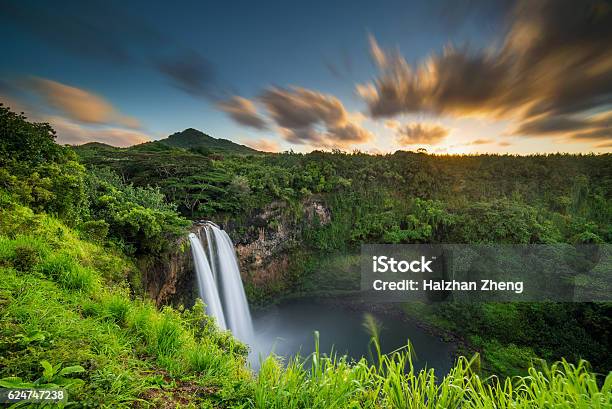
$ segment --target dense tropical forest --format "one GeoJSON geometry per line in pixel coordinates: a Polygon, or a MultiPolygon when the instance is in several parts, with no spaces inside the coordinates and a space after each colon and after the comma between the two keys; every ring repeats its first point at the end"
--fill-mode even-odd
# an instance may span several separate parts
{"type": "Polygon", "coordinates": [[[78,407],[232,407],[241,408],[476,407],[612,407],[612,305],[608,303],[563,303],[409,304],[397,306],[406,314],[465,341],[453,369],[446,375],[413,368],[411,346],[385,356],[381,351],[376,323],[367,322],[374,359],[355,362],[319,350],[304,359],[267,358],[256,375],[247,368],[247,348],[205,315],[201,301],[191,305],[155,305],[142,286],[147,267],[166,262],[170,253],[188,245],[183,240],[194,220],[207,219],[226,224],[238,243],[267,230],[279,230],[285,223],[293,233],[283,249],[291,259],[280,280],[246,283],[251,305],[266,305],[285,295],[315,293],[323,275],[332,295],[335,283],[354,283],[350,266],[362,243],[612,243],[612,159],[611,155],[441,156],[418,152],[398,152],[387,155],[335,152],[266,154],[189,130],[165,140],[122,149],[100,144],[88,144],[74,148],[55,144],[55,131],[48,125],[30,121],[0,105],[0,387],[62,386],[78,407]],[[324,207],[323,216],[305,211],[313,201],[324,207]],[[271,221],[259,216],[273,207],[279,213],[271,221]]]}

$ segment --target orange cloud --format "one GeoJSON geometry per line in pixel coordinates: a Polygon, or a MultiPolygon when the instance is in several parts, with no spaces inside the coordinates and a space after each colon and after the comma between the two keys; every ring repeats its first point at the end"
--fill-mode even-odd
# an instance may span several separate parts
{"type": "Polygon", "coordinates": [[[483,145],[492,144],[494,141],[491,139],[477,139],[475,140],[470,142],[469,145],[483,145]]]}
{"type": "Polygon", "coordinates": [[[149,136],[143,133],[133,130],[113,127],[100,129],[87,127],[62,117],[54,116],[42,118],[42,121],[50,123],[57,133],[57,142],[61,144],[79,145],[89,142],[99,142],[118,147],[126,147],[152,140],[149,136]]]}
{"type": "Polygon", "coordinates": [[[397,128],[396,129],[396,142],[402,146],[422,144],[430,145],[434,145],[440,142],[448,135],[450,131],[449,129],[436,124],[420,123],[411,123],[397,128]]]}
{"type": "Polygon", "coordinates": [[[612,56],[609,39],[612,35],[612,7],[600,0],[585,0],[578,2],[565,0],[518,0],[508,16],[509,27],[501,41],[481,50],[472,50],[467,47],[457,48],[449,45],[441,52],[432,54],[418,65],[412,65],[397,52],[384,52],[371,36],[370,41],[371,56],[379,69],[379,75],[371,82],[357,85],[357,92],[367,104],[369,113],[373,118],[390,117],[404,113],[426,112],[454,116],[466,116],[485,115],[491,118],[513,119],[518,125],[519,133],[524,136],[549,136],[562,130],[567,140],[600,140],[610,136],[609,128],[595,130],[587,117],[594,111],[607,111],[609,115],[612,90],[612,56]]]}
{"type": "Polygon", "coordinates": [[[359,124],[365,118],[359,114],[352,114],[347,111],[341,101],[334,96],[299,87],[286,88],[271,88],[265,91],[260,99],[266,107],[269,115],[278,126],[281,134],[285,140],[295,144],[305,144],[317,147],[334,148],[338,147],[343,148],[351,145],[364,143],[373,139],[373,135],[359,124]]]}
{"type": "Polygon", "coordinates": [[[134,129],[141,127],[139,121],[135,118],[123,115],[119,112],[107,101],[103,98],[88,91],[43,78],[33,77],[28,82],[31,89],[45,100],[47,104],[73,120],[88,124],[115,124],[134,129]]]}
{"type": "Polygon", "coordinates": [[[233,119],[240,124],[258,129],[263,129],[267,128],[266,122],[260,117],[253,102],[245,98],[238,96],[233,96],[228,100],[218,103],[218,107],[229,115],[233,119]]]}
{"type": "Polygon", "coordinates": [[[606,143],[599,144],[594,147],[598,148],[612,148],[612,142],[604,142],[606,143]]]}
{"type": "Polygon", "coordinates": [[[242,141],[244,144],[254,149],[265,152],[279,152],[280,148],[279,144],[275,141],[269,139],[262,138],[262,139],[251,140],[251,139],[242,141]]]}

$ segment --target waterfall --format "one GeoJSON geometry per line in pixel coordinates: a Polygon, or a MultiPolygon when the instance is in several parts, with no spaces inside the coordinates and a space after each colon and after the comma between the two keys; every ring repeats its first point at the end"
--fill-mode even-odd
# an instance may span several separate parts
{"type": "Polygon", "coordinates": [[[200,240],[194,233],[190,233],[189,238],[196,271],[199,294],[203,301],[205,302],[208,314],[216,319],[218,326],[222,329],[227,329],[225,318],[216,283],[214,278],[208,261],[200,240]]]}
{"type": "Polygon", "coordinates": [[[207,244],[208,248],[208,252],[210,264],[214,279],[218,284],[217,267],[218,262],[215,260],[215,256],[216,252],[213,249],[213,242],[212,229],[206,227],[205,231],[207,244]]]}
{"type": "MultiPolygon", "coordinates": [[[[207,288],[199,287],[200,295],[208,305],[209,292],[214,292],[213,303],[220,300],[218,310],[212,307],[207,311],[213,316],[217,310],[222,314],[221,319],[217,319],[218,323],[223,322],[224,326],[219,325],[222,329],[229,328],[236,337],[245,343],[253,340],[253,330],[250,312],[243,286],[233,243],[225,231],[221,230],[218,226],[211,222],[207,222],[204,227],[208,252],[208,258],[204,252],[201,240],[193,234],[189,234],[192,246],[200,249],[210,277],[210,282],[198,279],[198,283],[203,282],[207,288]]],[[[194,260],[197,253],[194,251],[194,260]]],[[[199,277],[200,271],[196,268],[199,277]]]]}
{"type": "Polygon", "coordinates": [[[233,243],[226,232],[211,224],[206,227],[211,230],[216,251],[216,257],[211,257],[214,261],[218,263],[216,270],[222,291],[222,296],[224,303],[226,318],[229,327],[237,338],[243,341],[247,341],[252,339],[253,333],[252,323],[249,309],[241,278],[237,260],[233,243]]]}

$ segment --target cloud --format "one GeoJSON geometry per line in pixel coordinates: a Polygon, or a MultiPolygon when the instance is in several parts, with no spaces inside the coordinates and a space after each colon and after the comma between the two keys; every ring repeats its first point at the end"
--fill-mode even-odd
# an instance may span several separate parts
{"type": "Polygon", "coordinates": [[[346,48],[342,48],[333,60],[328,59],[324,59],[324,65],[331,74],[338,79],[343,79],[351,75],[352,75],[353,67],[352,69],[353,64],[351,56],[346,48]]]}
{"type": "Polygon", "coordinates": [[[386,128],[393,130],[394,130],[400,127],[401,125],[401,123],[399,121],[390,119],[391,120],[386,120],[384,124],[386,128]]]}
{"type": "Polygon", "coordinates": [[[228,100],[218,103],[218,107],[229,115],[233,119],[240,124],[260,130],[266,129],[267,127],[265,120],[260,117],[253,102],[248,99],[238,96],[233,96],[228,100]]]}
{"type": "Polygon", "coordinates": [[[494,118],[513,119],[532,136],[548,136],[557,128],[578,130],[587,111],[608,109],[612,100],[612,52],[610,46],[612,35],[612,7],[604,0],[589,0],[577,3],[570,0],[555,1],[551,0],[537,1],[522,0],[516,3],[509,13],[509,27],[500,47],[491,47],[481,50],[448,46],[441,52],[430,56],[417,66],[412,66],[400,54],[384,52],[372,37],[370,47],[373,58],[379,69],[379,75],[372,82],[357,85],[357,91],[367,104],[369,113],[373,118],[388,117],[403,113],[425,112],[456,116],[482,115],[494,118]]]}
{"type": "Polygon", "coordinates": [[[495,142],[491,139],[477,139],[475,140],[470,142],[469,144],[472,145],[485,145],[494,143],[495,142]]]}
{"type": "Polygon", "coordinates": [[[606,129],[595,129],[582,132],[573,133],[569,136],[573,139],[582,140],[595,141],[603,139],[612,140],[612,131],[611,127],[606,129]]]}
{"type": "Polygon", "coordinates": [[[298,87],[292,87],[288,89],[272,87],[266,90],[259,98],[266,108],[269,116],[279,128],[281,134],[287,141],[297,144],[307,144],[319,147],[347,147],[353,144],[365,143],[373,138],[372,134],[359,125],[364,116],[347,112],[340,100],[333,96],[298,87]]]}
{"type": "Polygon", "coordinates": [[[51,117],[45,117],[40,120],[50,123],[57,133],[57,142],[61,144],[79,145],[89,142],[99,142],[119,147],[126,147],[145,142],[151,139],[148,135],[140,132],[128,129],[114,127],[102,128],[98,128],[86,127],[62,117],[53,116],[51,117]]]}
{"type": "Polygon", "coordinates": [[[260,99],[266,106],[271,116],[279,126],[287,128],[303,128],[312,126],[318,123],[337,125],[341,125],[347,121],[347,114],[341,102],[333,96],[320,93],[298,87],[292,87],[291,89],[273,88],[266,90],[260,98],[260,99]]]}
{"type": "Polygon", "coordinates": [[[512,145],[513,144],[507,141],[501,141],[497,144],[502,147],[507,147],[512,145]]]}
{"type": "Polygon", "coordinates": [[[109,6],[108,2],[96,1],[83,2],[73,1],[45,5],[38,2],[14,1],[0,2],[0,21],[4,20],[3,24],[25,27],[30,34],[45,42],[65,51],[80,56],[105,60],[114,64],[130,62],[134,59],[130,46],[136,44],[139,49],[159,47],[164,41],[163,37],[152,27],[139,18],[125,14],[121,8],[109,6]]]}
{"type": "Polygon", "coordinates": [[[352,122],[349,122],[341,126],[328,128],[326,136],[329,141],[343,147],[353,144],[357,144],[364,143],[372,139],[372,134],[364,128],[352,122]]]}
{"type": "Polygon", "coordinates": [[[36,77],[34,77],[26,81],[28,88],[43,98],[49,106],[59,111],[71,119],[81,122],[91,124],[109,124],[113,123],[131,128],[139,128],[141,123],[135,118],[127,116],[120,113],[107,101],[103,98],[88,91],[54,81],[36,77]]]}
{"type": "Polygon", "coordinates": [[[159,30],[140,15],[126,12],[125,9],[104,1],[96,0],[86,2],[69,0],[60,4],[20,1],[0,2],[0,24],[15,25],[41,41],[69,54],[82,58],[88,58],[112,64],[134,65],[143,68],[152,68],[167,77],[175,87],[193,96],[214,99],[221,93],[213,64],[199,53],[177,42],[159,30]]]}
{"type": "Polygon", "coordinates": [[[49,115],[43,114],[41,108],[14,98],[10,95],[0,93],[0,101],[14,112],[23,112],[27,117],[29,121],[36,122],[44,122],[48,123],[56,130],[58,143],[75,145],[90,142],[99,142],[108,144],[114,146],[125,147],[149,141],[151,137],[145,133],[134,129],[129,129],[111,124],[88,123],[67,117],[56,115],[49,115]]]}
{"type": "Polygon", "coordinates": [[[403,146],[421,144],[434,145],[442,141],[450,132],[447,128],[435,124],[421,123],[410,123],[396,129],[396,141],[399,145],[403,146]]]}
{"type": "Polygon", "coordinates": [[[287,141],[294,144],[310,144],[314,146],[320,146],[325,145],[325,138],[323,134],[311,128],[302,128],[298,129],[284,128],[280,127],[279,130],[282,137],[287,141]]]}
{"type": "Polygon", "coordinates": [[[254,140],[251,139],[242,141],[244,144],[254,149],[265,152],[279,152],[280,148],[279,144],[275,141],[268,139],[263,138],[254,140]]]}
{"type": "Polygon", "coordinates": [[[180,55],[175,57],[159,59],[156,64],[158,70],[169,78],[174,86],[190,95],[198,97],[215,98],[216,88],[216,75],[214,67],[211,62],[195,51],[187,51],[180,55]]]}
{"type": "Polygon", "coordinates": [[[517,127],[512,133],[516,135],[544,135],[561,136],[571,140],[578,140],[595,141],[603,139],[612,139],[612,111],[610,111],[586,117],[580,117],[564,115],[548,116],[540,116],[535,119],[524,122],[517,127]]]}
{"type": "Polygon", "coordinates": [[[370,50],[371,56],[377,66],[383,69],[387,67],[388,63],[387,55],[379,46],[374,36],[370,35],[367,37],[369,38],[370,50]]]}
{"type": "Polygon", "coordinates": [[[599,148],[612,148],[612,140],[611,142],[607,142],[600,144],[599,144],[594,147],[599,148]]]}

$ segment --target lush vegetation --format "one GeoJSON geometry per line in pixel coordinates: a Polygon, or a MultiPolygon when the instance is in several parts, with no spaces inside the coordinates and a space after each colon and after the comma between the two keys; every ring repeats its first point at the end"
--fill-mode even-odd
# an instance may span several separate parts
{"type": "MultiPolygon", "coordinates": [[[[200,153],[187,149],[158,151],[139,148],[104,150],[91,146],[76,149],[87,166],[111,168],[138,187],[153,183],[174,202],[185,217],[211,219],[233,225],[235,239],[256,235],[262,227],[273,233],[279,223],[289,224],[288,229],[299,232],[283,282],[247,286],[251,301],[264,304],[281,294],[314,292],[332,294],[335,288],[359,288],[359,271],[357,254],[362,243],[607,243],[612,242],[612,155],[536,155],[523,157],[506,155],[436,156],[412,152],[375,156],[358,153],[327,152],[242,155],[218,152],[200,153]],[[314,200],[323,202],[331,216],[327,222],[307,217],[306,207],[314,200]],[[284,203],[284,216],[262,224],[257,215],[274,203],[284,203]]],[[[495,373],[510,375],[525,372],[530,360],[536,357],[554,360],[564,357],[575,362],[582,358],[590,360],[598,371],[607,371],[612,367],[611,304],[483,304],[467,306],[446,303],[428,306],[408,305],[404,309],[411,315],[460,336],[484,356],[484,367],[495,373]]]]}
{"type": "Polygon", "coordinates": [[[2,308],[0,327],[0,387],[63,387],[69,394],[68,402],[97,407],[152,407],[331,408],[364,407],[399,408],[459,407],[474,408],[512,407],[565,407],[604,408],[612,406],[612,376],[596,378],[584,361],[575,366],[565,362],[529,369],[529,376],[503,379],[482,377],[477,358],[470,361],[461,358],[448,375],[438,376],[433,370],[413,371],[410,348],[385,356],[380,354],[375,330],[371,341],[377,364],[366,361],[350,362],[344,358],[323,356],[319,351],[306,359],[294,359],[284,365],[278,358],[270,357],[262,365],[258,375],[253,375],[245,365],[246,348],[227,333],[219,332],[198,303],[192,310],[178,311],[168,307],[159,312],[150,302],[131,298],[123,280],[134,264],[119,253],[111,254],[99,245],[79,239],[77,234],[56,219],[19,206],[3,210],[0,234],[0,301],[2,308]]]}
{"type": "Polygon", "coordinates": [[[246,219],[273,201],[285,201],[287,217],[300,228],[303,249],[292,268],[293,286],[306,286],[310,270],[321,264],[321,254],[349,250],[363,241],[413,242],[439,240],[541,242],[568,240],[583,242],[610,241],[609,156],[511,158],[507,157],[453,158],[404,153],[383,157],[335,153],[236,156],[214,152],[141,147],[127,150],[91,145],[79,150],[80,160],[70,148],[56,145],[54,132],[48,125],[30,123],[0,105],[0,387],[63,386],[69,393],[69,402],[91,407],[227,407],[244,408],[455,407],[478,408],[509,407],[612,407],[612,375],[596,376],[582,358],[590,348],[598,372],[609,372],[609,306],[604,304],[536,306],[486,305],[470,310],[451,305],[421,312],[443,327],[471,322],[465,333],[477,347],[481,341],[487,364],[506,372],[520,368],[522,376],[502,378],[484,376],[477,359],[461,359],[447,376],[412,369],[410,347],[385,355],[380,354],[376,325],[369,320],[374,361],[349,362],[346,358],[316,354],[282,363],[279,358],[268,357],[257,376],[247,369],[246,347],[218,328],[204,313],[200,302],[190,309],[166,307],[159,309],[139,290],[137,260],[142,257],[161,258],[180,241],[189,223],[184,216],[246,219]],[[323,199],[333,214],[330,223],[307,222],[300,207],[312,196],[323,199]],[[549,175],[536,183],[512,161],[522,162],[549,175]],[[536,356],[552,359],[566,355],[571,363],[537,364],[536,356]],[[498,324],[512,322],[514,336],[498,324]],[[181,216],[166,197],[177,203],[181,216]],[[523,325],[514,320],[533,319],[523,325]],[[560,337],[561,331],[577,334],[560,337]]]}
{"type": "Polygon", "coordinates": [[[198,401],[205,398],[216,404],[239,400],[252,380],[245,367],[246,347],[236,341],[227,333],[220,333],[204,313],[201,304],[187,311],[179,311],[169,308],[159,311],[151,301],[131,296],[127,280],[135,268],[133,261],[119,252],[80,238],[81,233],[69,228],[57,219],[18,205],[12,205],[0,211],[0,315],[0,387],[57,386],[65,387],[70,395],[69,401],[92,407],[148,406],[157,407],[198,401]],[[45,365],[57,368],[49,373],[45,365]]]}

